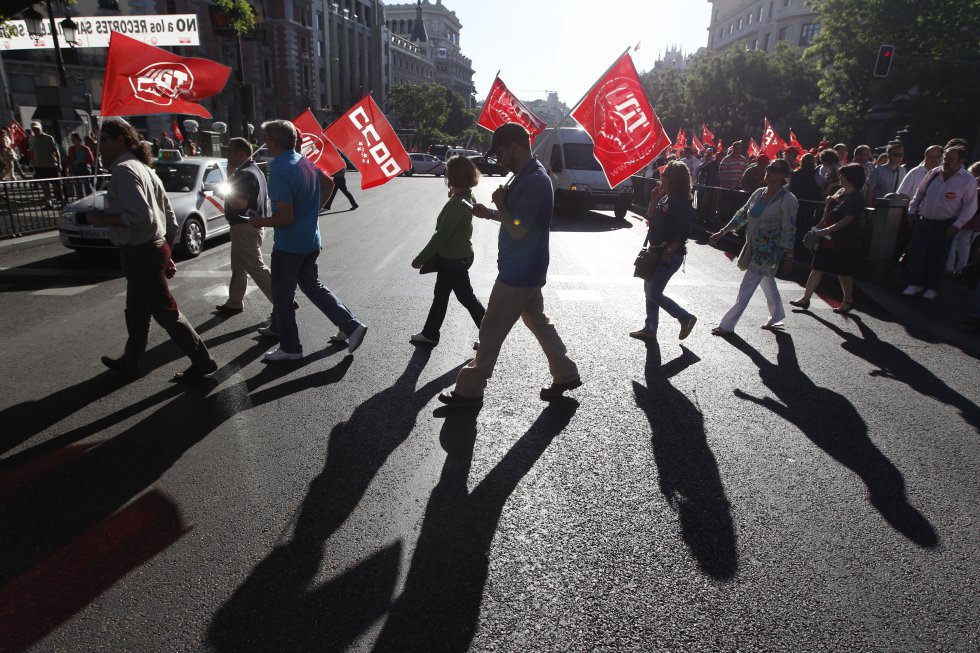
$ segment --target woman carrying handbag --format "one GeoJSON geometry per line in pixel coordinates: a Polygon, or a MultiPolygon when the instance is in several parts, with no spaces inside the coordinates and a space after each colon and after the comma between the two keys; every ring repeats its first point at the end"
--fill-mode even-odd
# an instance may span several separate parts
{"type": "Polygon", "coordinates": [[[681,326],[679,336],[681,340],[687,338],[698,319],[663,294],[667,283],[682,265],[686,252],[685,243],[690,235],[693,216],[691,180],[689,169],[681,161],[672,161],[665,167],[660,184],[651,194],[650,208],[647,215],[649,225],[648,240],[652,248],[662,250],[662,254],[652,273],[644,282],[646,301],[646,320],[643,328],[629,333],[631,337],[646,341],[656,341],[660,308],[679,321],[681,326]]]}
{"type": "Polygon", "coordinates": [[[743,207],[737,211],[729,223],[708,239],[713,246],[726,234],[746,227],[745,244],[737,260],[738,267],[745,272],[735,305],[725,314],[719,325],[712,330],[712,335],[725,336],[733,334],[735,327],[757,288],[761,285],[767,300],[770,317],[760,328],[772,329],[781,327],[785,314],[775,280],[775,274],[778,268],[786,273],[792,269],[792,257],[798,202],[795,196],[786,188],[791,172],[788,162],[779,158],[767,166],[764,180],[766,185],[754,192],[743,207]]]}
{"type": "Polygon", "coordinates": [[[854,306],[853,289],[853,277],[860,269],[861,221],[865,210],[862,189],[865,182],[865,171],[860,163],[844,165],[839,171],[841,187],[833,196],[827,198],[824,217],[813,233],[819,238],[818,245],[814,253],[811,268],[803,296],[799,299],[790,301],[791,305],[805,310],[809,308],[811,297],[821,282],[824,272],[838,276],[843,295],[842,302],[833,312],[844,314],[850,312],[854,306]]]}
{"type": "Polygon", "coordinates": [[[474,163],[469,158],[454,156],[447,162],[445,174],[446,182],[449,187],[449,199],[437,218],[435,232],[426,246],[413,260],[412,267],[418,269],[435,257],[437,274],[433,300],[428,316],[422,331],[411,336],[411,343],[434,346],[439,342],[441,327],[446,315],[450,293],[454,293],[459,301],[468,311],[478,329],[485,313],[485,308],[475,295],[468,274],[474,258],[471,240],[472,232],[472,216],[467,205],[472,206],[474,201],[471,191],[479,182],[480,174],[474,163]]]}

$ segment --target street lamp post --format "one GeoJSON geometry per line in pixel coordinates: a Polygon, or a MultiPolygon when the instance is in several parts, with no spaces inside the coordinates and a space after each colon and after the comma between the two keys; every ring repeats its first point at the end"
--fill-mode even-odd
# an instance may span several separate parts
{"type": "MultiPolygon", "coordinates": [[[[52,7],[51,0],[44,0],[50,27],[50,32],[54,47],[59,80],[63,87],[67,87],[68,82],[58,37],[57,28],[52,7]]],[[[31,6],[22,14],[31,38],[40,39],[44,34],[43,22],[44,18],[40,13],[31,6]]],[[[67,43],[75,43],[78,25],[68,16],[65,20],[61,21],[64,37],[67,43]]]]}

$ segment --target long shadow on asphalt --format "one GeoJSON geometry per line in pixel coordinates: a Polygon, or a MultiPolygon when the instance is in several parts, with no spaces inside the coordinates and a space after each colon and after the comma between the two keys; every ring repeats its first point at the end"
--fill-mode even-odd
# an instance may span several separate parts
{"type": "Polygon", "coordinates": [[[551,224],[550,230],[554,232],[603,232],[624,229],[630,229],[634,226],[626,219],[621,219],[591,211],[581,210],[577,210],[554,215],[551,224]]]}
{"type": "Polygon", "coordinates": [[[702,411],[682,392],[670,384],[669,379],[701,360],[682,345],[683,354],[662,366],[659,344],[648,342],[645,368],[646,387],[634,381],[633,388],[638,407],[644,412],[650,422],[652,447],[658,471],[660,490],[671,506],[678,514],[682,536],[702,572],[717,580],[725,581],[735,576],[738,568],[737,542],[730,509],[716,460],[707,443],[702,411]]]}
{"type": "Polygon", "coordinates": [[[447,455],[440,478],[427,504],[420,533],[406,578],[404,590],[392,606],[387,620],[373,650],[380,652],[427,651],[468,651],[478,622],[488,571],[488,555],[506,501],[551,443],[569,424],[579,405],[574,399],[564,398],[550,403],[515,444],[471,492],[467,488],[476,434],[476,411],[448,411],[439,439],[447,455]]]}
{"type": "Polygon", "coordinates": [[[768,409],[799,429],[803,434],[835,460],[857,474],[866,485],[870,503],[894,529],[919,546],[928,548],[937,547],[939,539],[931,523],[908,501],[903,475],[887,457],[879,451],[870,438],[866,424],[852,404],[841,394],[816,385],[800,368],[792,337],[784,332],[776,332],[778,351],[775,365],[740,337],[733,335],[726,338],[734,347],[745,354],[758,367],[761,380],[778,399],[755,397],[739,389],[734,390],[736,396],[768,409]]]}
{"type": "Polygon", "coordinates": [[[246,580],[216,614],[209,630],[209,642],[220,651],[338,650],[350,644],[388,609],[398,576],[401,543],[390,544],[326,585],[314,586],[314,579],[320,572],[327,541],[356,509],[373,479],[390,455],[412,434],[419,413],[439,391],[450,385],[458,371],[457,367],[416,389],[416,384],[432,352],[427,348],[417,348],[404,371],[392,386],[372,396],[356,408],[348,421],[336,425],[330,433],[324,469],[312,482],[297,515],[291,539],[277,547],[258,564],[246,580]]]}
{"type": "MultiPolygon", "coordinates": [[[[105,370],[95,376],[41,398],[7,407],[0,412],[0,424],[4,424],[4,432],[0,439],[0,454],[5,453],[68,417],[127,386],[129,382],[114,371],[105,370]]],[[[68,438],[69,443],[117,423],[160,402],[181,394],[181,390],[171,386],[164,389],[135,403],[130,407],[105,416],[88,428],[83,428],[86,434],[68,438]]],[[[146,351],[139,365],[143,371],[168,364],[181,358],[184,354],[168,340],[146,351]]],[[[213,347],[254,331],[252,326],[204,340],[208,346],[213,347]]],[[[201,336],[226,320],[222,317],[214,317],[195,328],[201,336]]],[[[0,463],[0,473],[12,463],[9,458],[0,463]]],[[[69,352],[65,352],[66,359],[75,355],[69,352]]],[[[120,320],[120,329],[126,329],[120,320]]],[[[65,438],[59,436],[58,440],[63,442],[65,438]]]]}
{"type": "Polygon", "coordinates": [[[857,315],[849,314],[848,317],[855,322],[861,333],[860,337],[844,330],[830,322],[808,311],[802,311],[840,336],[843,340],[841,347],[846,351],[866,361],[877,368],[869,373],[873,376],[888,378],[905,384],[917,392],[958,409],[964,420],[980,434],[980,407],[948,386],[931,372],[897,347],[879,339],[876,333],[857,315]]]}
{"type": "MultiPolygon", "coordinates": [[[[156,400],[172,399],[118,435],[96,445],[65,447],[92,432],[87,427],[55,439],[60,451],[44,445],[17,457],[34,456],[33,462],[54,461],[36,466],[14,486],[0,486],[0,549],[5,553],[0,563],[0,598],[11,587],[28,587],[32,591],[19,602],[0,603],[0,641],[34,641],[50,632],[132,570],[187,532],[166,509],[154,508],[150,515],[134,514],[119,539],[118,517],[124,514],[135,497],[141,497],[188,451],[236,414],[305,388],[326,386],[342,380],[354,357],[348,355],[327,370],[253,394],[252,390],[282,375],[282,371],[268,370],[213,392],[266,350],[264,343],[257,343],[224,365],[212,377],[187,386],[174,386],[157,394],[156,400]],[[16,618],[22,610],[36,609],[41,597],[58,597],[43,604],[48,613],[35,615],[28,632],[5,632],[23,622],[16,618]],[[50,455],[38,457],[36,449],[50,455]],[[99,545],[87,548],[92,541],[99,545]]],[[[317,360],[341,351],[339,345],[311,358],[317,360]]],[[[29,463],[15,472],[32,467],[29,463]]],[[[169,500],[162,496],[164,508],[169,500]]]]}

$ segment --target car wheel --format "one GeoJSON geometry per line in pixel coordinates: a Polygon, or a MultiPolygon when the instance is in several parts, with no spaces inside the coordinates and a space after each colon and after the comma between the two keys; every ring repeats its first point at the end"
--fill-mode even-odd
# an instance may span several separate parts
{"type": "Polygon", "coordinates": [[[197,217],[188,217],[185,221],[182,229],[180,241],[180,249],[187,257],[192,258],[197,257],[203,250],[205,234],[203,225],[197,217]]]}
{"type": "Polygon", "coordinates": [[[404,174],[406,177],[410,177],[414,174],[414,170],[411,168],[404,170],[404,174]]]}

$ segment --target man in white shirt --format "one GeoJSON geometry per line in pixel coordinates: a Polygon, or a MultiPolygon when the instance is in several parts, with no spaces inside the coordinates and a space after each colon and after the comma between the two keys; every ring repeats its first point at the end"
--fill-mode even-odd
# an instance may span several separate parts
{"type": "Polygon", "coordinates": [[[907,173],[905,177],[902,181],[897,192],[901,195],[903,199],[910,200],[928,172],[941,164],[943,155],[943,148],[939,145],[931,145],[924,151],[924,158],[922,162],[907,173]]]}
{"type": "Polygon", "coordinates": [[[865,171],[865,180],[871,179],[870,178],[875,166],[870,160],[872,152],[870,146],[864,144],[856,147],[852,158],[853,162],[861,164],[865,171]]]}
{"type": "Polygon", "coordinates": [[[900,183],[907,173],[905,166],[901,163],[904,156],[904,146],[897,144],[891,144],[887,149],[888,161],[886,165],[876,167],[872,172],[865,185],[866,205],[872,207],[874,198],[880,198],[890,193],[897,192],[900,183]]]}
{"type": "Polygon", "coordinates": [[[945,148],[942,168],[937,168],[928,174],[916,191],[909,208],[909,213],[919,216],[913,232],[910,253],[909,284],[902,294],[908,296],[913,296],[924,290],[923,297],[928,300],[935,299],[942,284],[944,267],[952,240],[963,226],[976,214],[978,204],[976,179],[964,167],[968,154],[964,147],[958,145],[945,148]]]}
{"type": "Polygon", "coordinates": [[[693,156],[693,149],[690,147],[685,147],[682,152],[683,156],[681,160],[690,170],[692,180],[697,180],[697,171],[701,164],[700,160],[693,156]]]}

